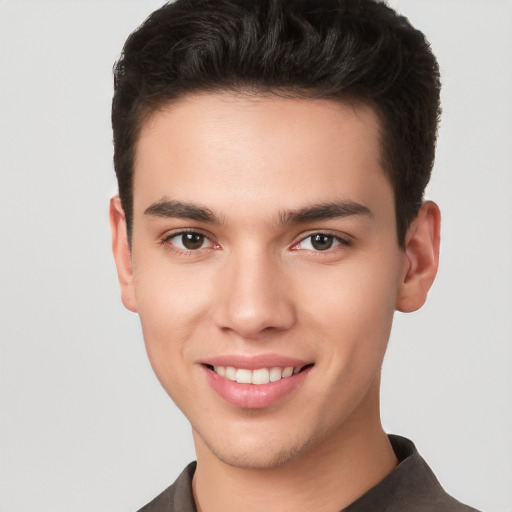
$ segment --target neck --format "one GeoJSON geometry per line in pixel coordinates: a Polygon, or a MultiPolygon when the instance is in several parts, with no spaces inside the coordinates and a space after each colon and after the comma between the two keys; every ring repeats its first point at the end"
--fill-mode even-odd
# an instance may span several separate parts
{"type": "Polygon", "coordinates": [[[198,462],[193,481],[193,491],[198,512],[229,512],[242,510],[246,512],[261,511],[297,512],[314,510],[320,512],[331,512],[343,509],[383,479],[397,464],[396,457],[380,422],[377,391],[377,396],[367,396],[364,401],[333,435],[283,465],[268,469],[250,469],[231,466],[218,459],[194,431],[194,438],[198,462]]]}

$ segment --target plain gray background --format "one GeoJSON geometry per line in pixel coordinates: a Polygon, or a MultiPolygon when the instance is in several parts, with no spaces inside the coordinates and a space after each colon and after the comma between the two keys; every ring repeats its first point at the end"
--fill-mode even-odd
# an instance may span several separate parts
{"type": "MultiPolygon", "coordinates": [[[[185,464],[194,457],[189,427],[155,380],[145,354],[138,318],[122,308],[110,248],[107,218],[107,200],[115,192],[110,128],[111,68],[128,34],[162,1],[151,0],[53,1],[0,0],[0,456],[0,512],[97,512],[135,510],[172,482],[185,464]]],[[[512,3],[507,0],[396,0],[392,2],[427,34],[439,59],[443,75],[443,117],[434,176],[427,196],[439,203],[444,215],[441,268],[427,305],[418,313],[397,316],[383,373],[383,420],[387,430],[411,437],[449,491],[462,500],[489,512],[512,512],[512,200],[512,3]]]]}

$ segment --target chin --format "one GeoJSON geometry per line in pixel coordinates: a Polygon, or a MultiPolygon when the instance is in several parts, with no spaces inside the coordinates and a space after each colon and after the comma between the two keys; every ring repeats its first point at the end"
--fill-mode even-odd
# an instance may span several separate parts
{"type": "Polygon", "coordinates": [[[230,449],[229,453],[213,451],[214,455],[220,460],[226,464],[240,469],[255,470],[268,470],[280,467],[297,457],[302,450],[299,448],[291,448],[274,451],[266,450],[263,451],[259,450],[253,452],[245,451],[236,452],[230,449]]]}
{"type": "Polygon", "coordinates": [[[307,441],[303,442],[299,439],[292,440],[289,436],[283,444],[283,439],[273,439],[268,437],[257,439],[242,436],[237,436],[236,443],[229,440],[234,438],[227,439],[228,443],[222,442],[212,442],[208,439],[201,438],[201,442],[206,448],[211,453],[219,460],[230,466],[242,469],[253,470],[268,470],[278,468],[297,458],[306,451],[309,444],[307,441]]]}

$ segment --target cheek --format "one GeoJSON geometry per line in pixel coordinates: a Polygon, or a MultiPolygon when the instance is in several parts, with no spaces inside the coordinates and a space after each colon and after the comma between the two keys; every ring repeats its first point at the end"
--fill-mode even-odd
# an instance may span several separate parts
{"type": "Polygon", "coordinates": [[[346,265],[336,273],[331,270],[324,276],[317,276],[315,287],[316,293],[312,294],[313,300],[309,301],[309,317],[304,316],[309,322],[309,330],[310,338],[316,340],[319,360],[327,388],[323,392],[327,397],[337,396],[337,401],[330,403],[330,412],[325,418],[326,425],[331,421],[340,421],[357,408],[379,376],[390,333],[394,311],[394,299],[397,285],[398,273],[392,265],[382,264],[383,265],[346,265]]]}
{"type": "Polygon", "coordinates": [[[348,365],[352,360],[354,364],[362,358],[371,360],[375,362],[383,356],[387,343],[394,313],[400,266],[394,259],[377,258],[367,259],[362,258],[344,261],[336,268],[325,268],[316,273],[314,282],[303,281],[301,293],[304,302],[308,296],[309,314],[312,330],[324,333],[325,341],[336,359],[343,359],[348,365]],[[314,293],[306,292],[314,289],[314,293]]]}
{"type": "Polygon", "coordinates": [[[212,281],[193,265],[173,266],[158,261],[140,258],[145,264],[138,266],[134,263],[134,282],[138,312],[140,317],[146,349],[154,371],[166,389],[170,387],[167,380],[171,380],[186,368],[185,362],[191,362],[191,340],[198,338],[196,334],[208,317],[209,300],[211,293],[206,283],[212,281]]]}

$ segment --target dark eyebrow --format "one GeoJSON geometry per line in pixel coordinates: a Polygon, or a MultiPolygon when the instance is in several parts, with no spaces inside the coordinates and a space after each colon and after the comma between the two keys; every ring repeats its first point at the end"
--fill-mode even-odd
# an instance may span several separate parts
{"type": "Polygon", "coordinates": [[[199,205],[163,198],[150,205],[144,212],[146,214],[152,216],[168,218],[180,218],[206,222],[214,224],[220,224],[220,221],[210,209],[199,205]]]}
{"type": "Polygon", "coordinates": [[[373,215],[370,209],[363,205],[352,201],[340,201],[338,202],[331,202],[318,204],[309,206],[295,210],[289,210],[280,212],[279,221],[281,225],[305,223],[313,221],[333,219],[356,215],[364,215],[372,217],[373,215]]]}
{"type": "MultiPolygon", "coordinates": [[[[355,215],[362,215],[373,216],[370,209],[358,203],[351,201],[340,201],[312,205],[295,210],[289,210],[281,211],[278,218],[278,223],[282,225],[306,223],[312,221],[325,220],[350,216],[355,215]]],[[[206,207],[190,203],[162,198],[149,206],[143,213],[152,216],[168,218],[181,218],[205,222],[213,224],[221,224],[220,220],[211,210],[206,207]]]]}

